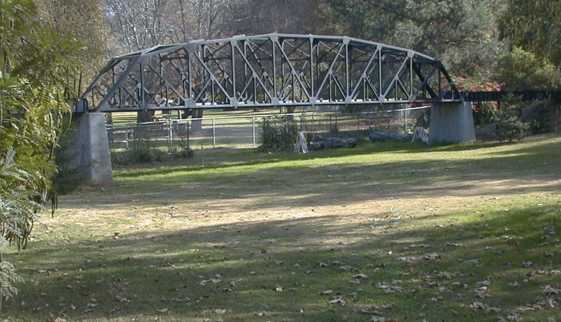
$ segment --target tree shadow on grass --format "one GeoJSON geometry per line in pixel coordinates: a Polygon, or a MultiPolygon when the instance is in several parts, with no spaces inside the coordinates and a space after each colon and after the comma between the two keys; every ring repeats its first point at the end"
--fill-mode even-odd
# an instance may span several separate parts
{"type": "MultiPolygon", "coordinates": [[[[350,224],[344,220],[335,221],[333,216],[296,218],[291,220],[216,225],[168,233],[147,232],[98,241],[76,241],[52,243],[34,242],[29,250],[16,257],[28,283],[22,286],[18,303],[11,303],[6,313],[9,318],[42,322],[47,317],[64,317],[72,321],[87,319],[139,320],[228,321],[364,321],[377,314],[403,321],[426,319],[433,321],[489,321],[508,314],[522,306],[536,303],[544,299],[544,285],[559,283],[561,276],[554,271],[561,265],[559,253],[560,210],[558,203],[482,214],[480,218],[467,219],[457,214],[402,219],[373,217],[369,223],[350,224]],[[475,302],[484,303],[483,309],[469,307],[475,302]]],[[[542,321],[549,317],[559,317],[557,310],[543,309],[521,313],[527,317],[542,321]]]]}
{"type": "Polygon", "coordinates": [[[253,149],[242,150],[236,149],[218,149],[218,151],[204,152],[199,155],[194,159],[185,162],[157,163],[133,166],[119,169],[116,174],[117,177],[128,178],[136,178],[151,175],[164,175],[176,172],[194,172],[206,170],[219,169],[247,166],[271,164],[286,161],[301,161],[364,155],[375,153],[391,152],[396,153],[401,152],[405,153],[414,151],[425,152],[431,151],[426,146],[404,142],[379,142],[374,144],[368,143],[364,143],[354,148],[344,148],[332,150],[323,150],[305,154],[285,153],[281,152],[273,153],[267,153],[259,152],[253,149]]]}
{"type": "MultiPolygon", "coordinates": [[[[365,155],[379,153],[404,153],[408,154],[415,153],[442,152],[466,152],[498,147],[516,147],[516,144],[506,144],[494,142],[480,142],[473,144],[444,145],[428,146],[417,144],[411,144],[407,142],[392,142],[361,143],[357,148],[347,148],[331,150],[316,151],[308,154],[280,153],[264,153],[258,152],[254,149],[240,150],[241,149],[221,148],[216,150],[202,152],[196,158],[191,160],[128,166],[119,168],[116,173],[116,177],[127,178],[135,178],[152,175],[164,175],[176,172],[195,172],[203,170],[238,167],[276,163],[286,161],[300,161],[365,155]]],[[[550,149],[559,150],[559,142],[536,144],[527,148],[517,149],[523,152],[536,154],[546,152],[550,149]]],[[[533,142],[543,140],[543,137],[528,139],[522,143],[533,142]]],[[[513,152],[507,149],[507,151],[495,153],[495,155],[513,152]]],[[[546,138],[556,138],[554,135],[546,138]]]]}
{"type": "MultiPolygon", "coordinates": [[[[227,204],[231,211],[242,211],[280,207],[345,205],[354,202],[384,200],[391,198],[429,198],[433,197],[520,194],[534,192],[553,192],[561,189],[561,162],[561,142],[528,145],[518,145],[501,152],[488,151],[489,157],[448,159],[444,156],[431,156],[431,159],[377,160],[374,153],[372,163],[367,160],[361,163],[343,162],[324,165],[306,162],[243,170],[239,164],[217,167],[212,170],[207,169],[171,170],[149,170],[148,174],[162,173],[163,177],[146,177],[140,173],[120,174],[127,180],[90,198],[86,195],[65,198],[64,206],[73,208],[90,207],[103,209],[128,204],[134,199],[137,206],[156,204],[161,205],[214,203],[218,201],[239,200],[249,200],[245,203],[227,204]]],[[[361,153],[371,154],[378,148],[362,147],[361,153]]],[[[326,157],[336,158],[338,154],[326,154],[326,157]]],[[[341,155],[345,156],[351,151],[341,151],[341,155]]]]}

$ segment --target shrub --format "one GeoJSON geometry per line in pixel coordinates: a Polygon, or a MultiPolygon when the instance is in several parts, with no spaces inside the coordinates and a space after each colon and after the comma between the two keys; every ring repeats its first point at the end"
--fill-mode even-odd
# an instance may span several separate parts
{"type": "Polygon", "coordinates": [[[163,162],[172,159],[188,159],[194,157],[194,152],[190,147],[188,139],[182,137],[172,145],[165,148],[161,148],[155,145],[151,140],[147,138],[138,131],[137,133],[137,137],[129,141],[127,149],[123,152],[112,152],[112,162],[115,164],[119,164],[124,165],[157,162],[163,162]]]}
{"type": "MultiPolygon", "coordinates": [[[[178,141],[174,143],[172,147],[168,150],[169,154],[175,158],[179,158],[188,159],[193,157],[194,156],[194,152],[190,147],[188,132],[188,130],[187,129],[186,134],[182,135],[178,135],[178,141]]],[[[177,132],[181,134],[180,130],[177,132]]]]}
{"type": "Polygon", "coordinates": [[[130,141],[127,150],[126,157],[129,162],[134,163],[147,163],[152,161],[154,155],[151,149],[151,145],[150,140],[146,139],[142,137],[137,137],[130,141]]]}
{"type": "Polygon", "coordinates": [[[496,130],[498,140],[502,142],[506,141],[511,142],[515,140],[520,140],[526,136],[528,132],[529,128],[528,124],[521,121],[515,110],[511,109],[505,109],[497,112],[495,116],[496,130]]]}
{"type": "MultiPolygon", "coordinates": [[[[45,179],[38,174],[32,174],[22,169],[16,164],[15,159],[16,154],[15,150],[10,149],[0,161],[0,248],[4,242],[14,243],[20,248],[25,248],[33,228],[33,224],[36,219],[36,214],[42,207],[42,202],[45,198],[45,194],[38,191],[45,191],[42,187],[45,183],[45,179]]],[[[17,295],[16,283],[22,281],[16,273],[15,269],[13,265],[3,260],[1,251],[0,253],[0,309],[1,311],[3,301],[11,298],[17,295]]]]}
{"type": "Polygon", "coordinates": [[[495,120],[497,112],[497,108],[491,104],[489,103],[484,102],[482,103],[481,103],[474,116],[476,125],[485,125],[493,123],[495,120]]]}
{"type": "Polygon", "coordinates": [[[533,134],[538,134],[550,132],[555,130],[556,116],[556,109],[558,108],[554,102],[550,101],[537,101],[531,103],[526,107],[522,109],[521,117],[522,121],[529,124],[530,132],[533,134]]]}
{"type": "Polygon", "coordinates": [[[258,150],[267,152],[294,151],[294,146],[297,140],[298,134],[298,128],[295,122],[291,121],[285,117],[271,117],[264,120],[262,124],[262,144],[258,150]]]}

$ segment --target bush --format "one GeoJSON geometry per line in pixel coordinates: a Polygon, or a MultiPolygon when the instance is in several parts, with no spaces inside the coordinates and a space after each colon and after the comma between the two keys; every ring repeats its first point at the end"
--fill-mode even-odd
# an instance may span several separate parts
{"type": "Polygon", "coordinates": [[[173,147],[169,149],[169,153],[172,157],[176,158],[189,159],[193,157],[194,155],[194,151],[190,148],[189,139],[184,137],[180,137],[180,139],[173,147]]]}
{"type": "MultiPolygon", "coordinates": [[[[15,162],[16,156],[15,150],[9,149],[5,156],[1,156],[0,163],[0,249],[4,243],[16,244],[19,249],[26,247],[38,213],[42,208],[42,204],[45,194],[40,192],[45,181],[39,174],[32,174],[20,168],[15,162]]],[[[8,300],[17,295],[17,291],[16,284],[22,280],[16,273],[14,266],[8,262],[4,261],[0,251],[0,311],[2,307],[3,300],[8,300]]]]}
{"type": "Polygon", "coordinates": [[[18,283],[23,282],[23,279],[16,273],[15,268],[12,264],[3,260],[0,254],[0,312],[2,309],[3,303],[5,300],[9,300],[14,297],[18,295],[18,289],[14,286],[18,283]]]}
{"type": "Polygon", "coordinates": [[[148,163],[153,161],[155,155],[154,154],[151,143],[149,139],[145,139],[141,131],[137,131],[134,139],[130,141],[127,150],[126,157],[129,162],[134,163],[148,163]]]}
{"type": "Polygon", "coordinates": [[[475,124],[478,125],[485,125],[493,123],[495,120],[497,112],[497,108],[490,103],[486,102],[482,102],[479,106],[474,115],[475,119],[475,124]]]}
{"type": "Polygon", "coordinates": [[[495,116],[496,130],[497,137],[499,141],[504,142],[506,141],[511,142],[515,140],[520,140],[526,136],[528,132],[529,128],[528,124],[521,121],[515,110],[511,109],[505,109],[497,112],[495,116]]]}
{"type": "Polygon", "coordinates": [[[298,128],[295,122],[291,121],[285,117],[271,117],[264,120],[262,124],[262,144],[259,149],[261,151],[268,152],[293,151],[298,137],[298,128]]]}
{"type": "MultiPolygon", "coordinates": [[[[162,162],[173,159],[188,159],[194,157],[194,151],[190,147],[188,139],[182,138],[171,146],[167,146],[167,152],[165,147],[161,148],[157,146],[149,139],[144,137],[144,135],[139,135],[134,139],[129,141],[127,149],[123,152],[112,152],[112,162],[115,164],[119,164],[124,165],[157,162],[162,162]]],[[[137,134],[141,134],[140,130],[137,134]]]]}
{"type": "Polygon", "coordinates": [[[538,134],[547,133],[555,130],[556,116],[556,111],[557,107],[555,103],[550,101],[538,101],[530,103],[527,107],[522,109],[521,117],[522,121],[529,124],[530,132],[533,134],[538,134]]]}

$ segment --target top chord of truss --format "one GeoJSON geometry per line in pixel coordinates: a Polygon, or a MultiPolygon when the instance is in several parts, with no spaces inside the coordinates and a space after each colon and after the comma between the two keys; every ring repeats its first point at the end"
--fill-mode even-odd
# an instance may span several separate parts
{"type": "Polygon", "coordinates": [[[186,43],[158,46],[113,58],[100,72],[82,96],[82,102],[88,110],[106,112],[129,111],[227,108],[372,104],[391,104],[436,101],[460,101],[460,95],[447,71],[440,61],[416,51],[349,37],[285,34],[275,34],[252,36],[237,36],[225,39],[191,41],[186,43]]]}

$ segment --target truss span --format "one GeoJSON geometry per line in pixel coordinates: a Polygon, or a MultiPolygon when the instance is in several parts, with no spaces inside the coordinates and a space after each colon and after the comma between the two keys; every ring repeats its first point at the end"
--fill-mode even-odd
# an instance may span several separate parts
{"type": "Polygon", "coordinates": [[[162,110],[261,107],[372,104],[391,104],[436,101],[457,101],[461,97],[441,61],[415,51],[349,37],[279,34],[236,37],[214,40],[197,40],[179,44],[159,46],[113,58],[101,71],[82,96],[82,109],[105,112],[153,110],[162,110]]]}

